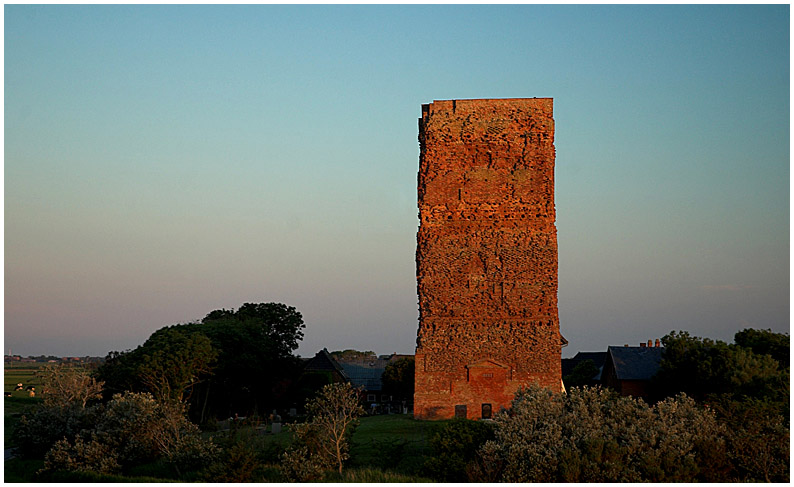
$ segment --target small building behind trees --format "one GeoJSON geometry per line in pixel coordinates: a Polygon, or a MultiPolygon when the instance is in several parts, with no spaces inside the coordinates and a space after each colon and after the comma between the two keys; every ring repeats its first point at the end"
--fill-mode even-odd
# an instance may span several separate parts
{"type": "Polygon", "coordinates": [[[643,344],[637,347],[622,346],[624,347],[609,346],[606,354],[606,358],[601,375],[602,384],[615,390],[622,395],[627,396],[641,397],[647,400],[650,395],[649,387],[651,378],[659,371],[664,347],[659,346],[659,340],[656,340],[656,346],[647,346],[643,344]]]}
{"type": "Polygon", "coordinates": [[[383,374],[388,366],[404,359],[413,359],[412,355],[394,354],[378,356],[371,352],[359,352],[348,350],[341,352],[329,352],[324,348],[318,352],[314,357],[306,361],[301,382],[306,385],[310,383],[318,388],[325,384],[339,382],[347,382],[360,390],[361,401],[367,411],[388,412],[398,412],[407,406],[403,398],[395,396],[393,392],[384,387],[383,374]]]}

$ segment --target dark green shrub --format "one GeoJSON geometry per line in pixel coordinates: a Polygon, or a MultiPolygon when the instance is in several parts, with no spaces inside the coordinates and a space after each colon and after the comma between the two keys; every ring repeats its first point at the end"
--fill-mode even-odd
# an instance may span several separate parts
{"type": "Polygon", "coordinates": [[[142,477],[133,477],[117,474],[103,474],[91,471],[70,471],[61,470],[57,471],[46,471],[36,477],[36,482],[57,483],[79,483],[83,484],[92,483],[140,483],[155,484],[160,483],[179,482],[171,479],[141,476],[142,477]]]}
{"type": "Polygon", "coordinates": [[[174,471],[173,467],[166,461],[162,459],[159,459],[154,461],[130,467],[125,470],[125,475],[131,477],[146,477],[162,479],[169,479],[178,480],[178,477],[174,471]]]}
{"type": "Polygon", "coordinates": [[[199,476],[202,481],[209,482],[238,483],[252,482],[254,473],[261,465],[255,452],[245,444],[238,443],[224,451],[220,458],[202,471],[199,476]]]}
{"type": "Polygon", "coordinates": [[[742,401],[731,400],[730,397],[725,396],[713,399],[713,406],[726,426],[728,450],[728,458],[733,469],[734,480],[745,482],[788,482],[790,477],[790,435],[788,417],[780,414],[779,404],[772,402],[746,399],[742,401]]]}
{"type": "Polygon", "coordinates": [[[17,458],[14,458],[4,461],[3,481],[6,483],[30,483],[40,481],[37,474],[43,467],[43,460],[32,460],[17,458]]]}
{"type": "Polygon", "coordinates": [[[79,433],[92,427],[98,412],[97,408],[85,408],[75,405],[49,407],[45,406],[40,406],[31,412],[22,416],[16,426],[14,434],[16,444],[18,448],[17,453],[24,458],[42,458],[47,451],[58,441],[64,439],[73,440],[79,433]]]}
{"type": "Polygon", "coordinates": [[[493,428],[491,423],[484,421],[478,421],[462,419],[455,419],[438,425],[430,437],[428,442],[432,453],[425,463],[423,470],[424,475],[440,482],[464,482],[468,480],[467,468],[475,459],[478,449],[487,441],[493,438],[493,428]]]}

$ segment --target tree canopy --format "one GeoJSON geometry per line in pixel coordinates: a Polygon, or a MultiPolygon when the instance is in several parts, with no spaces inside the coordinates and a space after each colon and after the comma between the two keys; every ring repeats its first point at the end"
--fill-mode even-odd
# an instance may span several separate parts
{"type": "Polygon", "coordinates": [[[790,337],[788,334],[776,333],[769,330],[745,329],[736,333],[734,337],[734,341],[737,346],[750,349],[754,353],[760,355],[768,355],[778,362],[781,368],[789,367],[790,355],[790,337]]]}
{"type": "Polygon", "coordinates": [[[665,348],[659,372],[653,379],[654,389],[662,398],[682,391],[707,404],[725,426],[728,456],[731,461],[732,476],[742,481],[787,481],[789,474],[789,422],[790,400],[789,338],[787,334],[774,333],[768,330],[747,329],[737,333],[733,344],[691,336],[685,332],[673,332],[662,338],[665,348]]]}
{"type": "MultiPolygon", "coordinates": [[[[781,363],[769,354],[761,354],[739,343],[752,343],[757,349],[767,350],[775,344],[778,355],[784,347],[782,341],[766,332],[758,335],[755,330],[745,330],[737,334],[737,344],[728,344],[722,341],[691,336],[688,332],[672,332],[661,339],[665,347],[659,371],[654,379],[654,388],[661,397],[669,397],[681,391],[699,400],[716,395],[729,395],[737,399],[748,398],[788,402],[788,366],[782,368],[781,363]]],[[[788,354],[787,340],[784,353],[788,354]]]]}
{"type": "Polygon", "coordinates": [[[155,332],[142,346],[148,352],[142,355],[136,372],[143,386],[153,394],[156,399],[166,401],[181,402],[189,399],[195,386],[207,378],[212,372],[218,353],[207,336],[201,333],[191,332],[188,324],[162,328],[155,332]]]}
{"type": "Polygon", "coordinates": [[[282,407],[287,400],[286,393],[299,368],[298,359],[292,355],[303,336],[304,325],[302,315],[295,308],[279,303],[245,303],[237,310],[222,309],[211,311],[201,321],[162,328],[154,332],[144,344],[131,351],[123,352],[111,352],[98,372],[98,377],[105,381],[108,394],[125,391],[150,392],[159,397],[167,397],[189,401],[189,412],[200,421],[210,416],[229,416],[257,411],[264,414],[269,408],[282,407]]]}
{"type": "Polygon", "coordinates": [[[46,365],[40,373],[43,385],[44,403],[49,407],[63,407],[71,405],[78,405],[84,409],[90,400],[101,398],[101,394],[104,384],[95,380],[90,374],[88,370],[80,366],[60,365],[46,365]]]}
{"type": "Polygon", "coordinates": [[[413,403],[415,376],[415,361],[413,357],[407,357],[395,361],[387,365],[382,375],[383,390],[388,394],[392,395],[395,399],[408,401],[409,403],[413,403]]]}

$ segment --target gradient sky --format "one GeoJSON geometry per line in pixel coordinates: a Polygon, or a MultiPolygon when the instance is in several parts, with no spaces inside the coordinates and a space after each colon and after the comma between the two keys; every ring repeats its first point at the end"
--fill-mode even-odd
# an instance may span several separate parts
{"type": "Polygon", "coordinates": [[[421,104],[443,98],[554,97],[556,129],[556,197],[559,250],[559,311],[561,330],[570,343],[563,356],[657,338],[675,329],[725,340],[746,326],[789,332],[789,159],[790,153],[789,6],[4,6],[5,22],[5,351],[27,355],[101,355],[138,346],[158,327],[200,319],[211,310],[254,302],[284,302],[302,311],[307,327],[298,352],[307,357],[322,348],[414,353],[418,311],[415,280],[417,127],[421,104]]]}

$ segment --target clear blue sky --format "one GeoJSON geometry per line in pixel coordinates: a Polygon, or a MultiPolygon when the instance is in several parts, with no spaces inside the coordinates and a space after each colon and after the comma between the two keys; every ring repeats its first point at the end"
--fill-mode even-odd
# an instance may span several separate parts
{"type": "Polygon", "coordinates": [[[570,343],[563,356],[660,337],[674,329],[726,340],[745,326],[789,332],[790,6],[4,6],[5,18],[5,350],[20,354],[97,355],[136,347],[161,326],[200,319],[210,310],[253,302],[284,302],[302,311],[308,328],[299,353],[349,348],[406,353],[414,352],[418,313],[415,283],[417,124],[421,104],[442,98],[554,97],[556,127],[556,196],[559,249],[559,313],[562,332],[570,343]]]}

